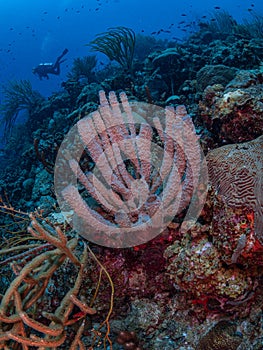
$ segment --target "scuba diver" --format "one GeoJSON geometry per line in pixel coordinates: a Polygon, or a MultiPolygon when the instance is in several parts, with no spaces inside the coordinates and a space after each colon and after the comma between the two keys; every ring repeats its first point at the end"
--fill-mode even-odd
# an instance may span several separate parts
{"type": "Polygon", "coordinates": [[[40,63],[36,68],[35,66],[32,70],[33,74],[37,74],[41,81],[43,77],[44,78],[49,79],[48,73],[49,74],[59,75],[60,73],[60,64],[64,62],[67,59],[62,60],[63,57],[68,53],[68,49],[65,49],[61,55],[59,56],[54,64],[52,63],[40,63]]]}

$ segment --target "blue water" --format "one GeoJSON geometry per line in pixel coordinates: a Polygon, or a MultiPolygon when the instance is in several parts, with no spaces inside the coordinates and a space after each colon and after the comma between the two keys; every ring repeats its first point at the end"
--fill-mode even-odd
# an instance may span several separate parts
{"type": "MultiPolygon", "coordinates": [[[[263,15],[263,5],[261,0],[251,1],[237,0],[202,0],[190,1],[162,0],[55,0],[10,0],[0,2],[0,88],[10,80],[23,79],[29,79],[35,89],[47,97],[54,91],[60,90],[61,82],[66,79],[74,58],[89,55],[89,49],[85,44],[92,40],[96,34],[104,31],[113,26],[128,26],[138,33],[149,34],[162,28],[166,29],[171,28],[171,33],[163,34],[162,38],[168,39],[175,37],[184,38],[188,34],[183,30],[185,25],[196,20],[202,16],[211,16],[217,6],[227,11],[235,17],[238,21],[250,16],[248,8],[263,15]],[[32,68],[42,62],[54,62],[57,57],[65,48],[69,48],[67,61],[62,64],[62,71],[60,76],[51,76],[49,80],[40,80],[32,74],[32,68]],[[177,28],[178,22],[185,21],[181,28],[177,28]]],[[[190,27],[186,27],[188,32],[190,27]]]]}

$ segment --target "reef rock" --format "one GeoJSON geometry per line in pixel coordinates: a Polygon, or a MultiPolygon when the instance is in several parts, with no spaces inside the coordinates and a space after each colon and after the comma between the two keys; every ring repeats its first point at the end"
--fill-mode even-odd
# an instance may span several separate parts
{"type": "Polygon", "coordinates": [[[258,80],[252,79],[248,73],[247,77],[246,84],[251,84],[250,86],[237,88],[233,87],[236,83],[238,85],[239,79],[234,79],[225,90],[221,84],[219,89],[217,84],[206,88],[203,94],[202,101],[199,102],[199,107],[201,116],[205,123],[209,131],[210,131],[217,135],[219,140],[233,143],[249,141],[261,135],[263,127],[263,118],[262,114],[263,106],[263,86],[258,80]]]}

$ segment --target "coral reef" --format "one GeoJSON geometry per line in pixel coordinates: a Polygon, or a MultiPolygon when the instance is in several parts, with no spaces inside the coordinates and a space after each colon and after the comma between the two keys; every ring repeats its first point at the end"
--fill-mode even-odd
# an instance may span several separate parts
{"type": "MultiPolygon", "coordinates": [[[[211,349],[262,350],[263,329],[262,226],[262,96],[263,88],[262,65],[263,59],[262,16],[252,13],[251,19],[241,24],[224,11],[217,11],[210,20],[201,18],[195,30],[186,40],[159,40],[135,34],[131,29],[117,27],[98,35],[92,43],[94,50],[102,52],[118,64],[110,63],[93,70],[87,80],[79,70],[63,82],[61,91],[54,93],[46,100],[39,98],[28,84],[19,81],[8,90],[5,119],[10,135],[0,154],[0,177],[1,287],[0,323],[2,347],[15,349],[30,348],[33,343],[42,349],[50,348],[49,340],[53,348],[140,349],[191,350],[211,349]],[[92,142],[84,142],[84,152],[80,155],[78,167],[64,154],[66,169],[74,176],[77,170],[77,190],[95,216],[114,229],[120,225],[135,226],[144,220],[165,191],[173,197],[176,191],[171,188],[189,187],[186,196],[180,200],[177,213],[163,232],[149,242],[132,247],[113,249],[88,242],[86,259],[85,239],[78,238],[64,221],[58,206],[53,179],[54,168],[58,150],[73,123],[84,129],[88,118],[87,135],[91,136],[92,142]],[[190,144],[200,142],[205,154],[210,178],[209,192],[198,221],[188,227],[191,187],[196,178],[191,173],[194,156],[189,152],[183,157],[184,148],[162,136],[175,129],[168,124],[181,126],[175,130],[189,131],[187,139],[190,144]],[[122,153],[123,157],[117,167],[103,161],[100,169],[108,169],[115,176],[101,183],[113,186],[118,199],[137,199],[128,203],[134,210],[126,217],[116,211],[116,203],[112,212],[107,212],[103,206],[108,199],[102,190],[103,197],[97,198],[82,185],[96,169],[100,149],[108,148],[108,152],[122,153]],[[156,181],[163,165],[163,155],[168,151],[180,171],[179,182],[166,188],[156,181]],[[27,211],[42,211],[31,227],[35,236],[26,231],[29,221],[28,217],[6,216],[9,210],[14,211],[13,207],[27,211]],[[133,138],[137,142],[126,156],[119,144],[126,141],[133,138]],[[120,127],[101,132],[100,127],[115,120],[117,112],[120,127]],[[27,120],[23,125],[15,126],[22,108],[27,112],[27,120]],[[125,112],[131,118],[130,108],[137,119],[126,128],[125,112]],[[49,239],[58,239],[58,229],[61,236],[59,243],[67,242],[63,247],[50,244],[49,239]],[[150,127],[140,124],[148,111],[152,119],[147,121],[150,127]],[[97,95],[104,89],[106,96],[111,90],[109,102],[101,92],[102,106],[97,95]],[[137,108],[139,101],[148,102],[149,109],[137,108]],[[149,150],[149,143],[161,152],[149,150]],[[50,220],[56,224],[54,228],[46,224],[50,220]],[[135,182],[136,186],[127,185],[126,181],[135,182]],[[117,148],[109,137],[116,138],[117,148]],[[143,195],[150,190],[152,198],[143,195]],[[139,153],[148,149],[144,158],[139,153]],[[147,197],[146,205],[138,206],[147,197]],[[77,293],[71,296],[67,293],[73,290],[77,293]],[[75,287],[81,279],[81,288],[75,287]],[[186,105],[188,113],[180,105],[186,105]],[[44,234],[40,241],[39,231],[44,234]]],[[[69,210],[79,205],[69,190],[67,199],[72,205],[69,210]]],[[[196,199],[198,203],[200,186],[197,186],[196,199]]],[[[74,63],[85,63],[85,56],[74,63]]],[[[176,178],[167,176],[167,183],[176,178]]],[[[102,184],[97,181],[91,190],[102,184]]]]}

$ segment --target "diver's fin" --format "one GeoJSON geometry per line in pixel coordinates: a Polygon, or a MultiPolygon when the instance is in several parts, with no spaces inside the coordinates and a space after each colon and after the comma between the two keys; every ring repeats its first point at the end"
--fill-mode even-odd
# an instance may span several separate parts
{"type": "Polygon", "coordinates": [[[64,52],[63,50],[62,56],[66,55],[69,51],[67,48],[65,50],[64,48],[64,52]]]}
{"type": "Polygon", "coordinates": [[[67,54],[69,50],[66,48],[66,50],[65,48],[63,52],[57,59],[55,65],[59,63],[61,63],[61,61],[62,57],[66,55],[67,54]]]}
{"type": "Polygon", "coordinates": [[[68,59],[64,59],[62,60],[59,61],[60,64],[66,61],[68,59]]]}

